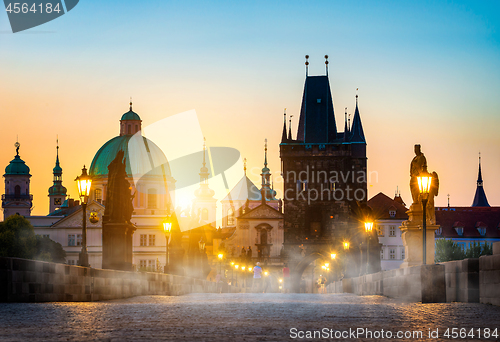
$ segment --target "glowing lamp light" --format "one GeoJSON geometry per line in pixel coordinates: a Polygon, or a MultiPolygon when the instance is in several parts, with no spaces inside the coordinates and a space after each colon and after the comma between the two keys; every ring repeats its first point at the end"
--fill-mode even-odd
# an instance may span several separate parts
{"type": "Polygon", "coordinates": [[[427,194],[429,193],[432,181],[432,177],[428,176],[424,176],[420,177],[417,177],[418,181],[419,190],[421,194],[427,194]]]}
{"type": "Polygon", "coordinates": [[[324,270],[326,270],[326,266],[324,265],[323,265],[320,267],[324,270]]]}
{"type": "Polygon", "coordinates": [[[365,231],[367,232],[371,232],[373,229],[373,224],[374,226],[373,222],[365,222],[365,231]]]}
{"type": "Polygon", "coordinates": [[[230,266],[234,266],[235,263],[233,262],[229,263],[232,265],[230,266]]]}
{"type": "Polygon", "coordinates": [[[169,234],[171,231],[172,227],[172,223],[170,219],[171,218],[167,218],[163,223],[163,228],[165,233],[169,234]]]}
{"type": "Polygon", "coordinates": [[[248,271],[251,272],[252,271],[252,267],[248,267],[248,271]]]}
{"type": "Polygon", "coordinates": [[[350,246],[349,242],[345,241],[346,242],[343,242],[344,251],[345,250],[349,249],[349,244],[350,246]]]}
{"type": "Polygon", "coordinates": [[[239,265],[236,265],[234,266],[236,270],[239,268],[239,265]]]}
{"type": "Polygon", "coordinates": [[[244,266],[241,267],[242,271],[244,271],[246,267],[244,266]]]}
{"type": "Polygon", "coordinates": [[[325,267],[328,268],[329,267],[329,263],[325,263],[325,267]]]}
{"type": "Polygon", "coordinates": [[[221,253],[219,254],[218,255],[218,259],[221,260],[223,259],[223,254],[221,253]]]}
{"type": "Polygon", "coordinates": [[[82,174],[75,179],[77,183],[79,196],[82,203],[87,203],[88,197],[90,196],[90,192],[92,180],[90,176],[87,174],[87,170],[84,165],[82,170],[82,174]]]}
{"type": "Polygon", "coordinates": [[[336,257],[336,254],[335,253],[331,253],[331,258],[333,261],[336,257]]]}
{"type": "Polygon", "coordinates": [[[283,281],[283,279],[279,279],[279,282],[282,283],[283,281]]]}
{"type": "Polygon", "coordinates": [[[264,273],[265,276],[268,276],[268,272],[266,270],[264,273]]]}

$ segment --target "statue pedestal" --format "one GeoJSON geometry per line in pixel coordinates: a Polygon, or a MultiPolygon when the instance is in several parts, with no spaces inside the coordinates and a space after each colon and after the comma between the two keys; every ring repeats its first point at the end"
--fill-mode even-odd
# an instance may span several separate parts
{"type": "MultiPolygon", "coordinates": [[[[402,234],[402,238],[405,249],[405,258],[400,268],[419,265],[423,265],[423,213],[421,204],[413,204],[408,212],[409,220],[402,223],[400,227],[402,234]]],[[[427,219],[426,232],[426,264],[434,264],[435,246],[435,231],[440,227],[427,219]]]]}
{"type": "Polygon", "coordinates": [[[134,225],[126,223],[117,223],[103,222],[102,233],[102,241],[103,245],[102,250],[102,269],[110,269],[128,271],[133,271],[132,256],[132,238],[133,234],[136,229],[134,225]]]}

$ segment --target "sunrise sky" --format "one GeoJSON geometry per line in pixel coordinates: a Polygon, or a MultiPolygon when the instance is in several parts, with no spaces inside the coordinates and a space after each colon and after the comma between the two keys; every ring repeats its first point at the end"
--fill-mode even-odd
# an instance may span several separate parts
{"type": "MultiPolygon", "coordinates": [[[[195,109],[208,145],[234,147],[248,160],[249,168],[262,168],[264,138],[269,140],[269,166],[275,175],[275,186],[279,186],[279,148],[284,108],[294,116],[292,125],[296,129],[305,75],[304,54],[310,54],[310,75],[325,74],[323,55],[330,55],[329,73],[338,130],[343,131],[344,107],[352,114],[358,87],[360,111],[367,143],[369,170],[379,174],[368,186],[370,198],[381,191],[392,197],[398,185],[406,204],[410,204],[409,167],[415,142],[421,144],[431,170],[439,173],[441,190],[435,205],[446,206],[449,193],[451,206],[470,206],[473,200],[476,184],[479,151],[481,150],[485,191],[491,205],[500,205],[500,95],[500,5],[495,1],[377,1],[198,1],[88,1],[82,1],[70,12],[50,23],[12,35],[6,12],[0,12],[0,165],[2,170],[14,156],[17,134],[21,145],[20,154],[31,169],[31,183],[35,206],[33,215],[46,215],[48,211],[48,189],[51,185],[58,134],[64,184],[73,198],[77,195],[75,179],[84,164],[89,166],[96,151],[109,139],[119,134],[119,119],[128,109],[129,96],[133,98],[134,108],[146,126],[174,114],[195,109]]],[[[259,174],[250,170],[249,175],[257,185],[260,181],[259,174]]]]}

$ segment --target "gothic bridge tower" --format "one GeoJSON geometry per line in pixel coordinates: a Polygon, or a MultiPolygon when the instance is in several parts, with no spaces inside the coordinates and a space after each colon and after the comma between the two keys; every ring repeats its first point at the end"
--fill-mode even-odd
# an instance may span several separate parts
{"type": "Polygon", "coordinates": [[[358,107],[358,98],[356,94],[356,103],[352,126],[348,122],[346,112],[344,132],[338,132],[337,129],[328,75],[328,60],[326,60],[326,76],[309,76],[307,70],[308,63],[306,60],[306,76],[296,137],[294,140],[291,131],[291,120],[287,131],[286,112],[280,146],[280,154],[284,184],[284,241],[285,253],[292,275],[292,285],[297,291],[302,273],[315,259],[322,258],[330,259],[330,254],[334,252],[338,255],[343,240],[359,240],[363,208],[366,208],[367,194],[366,172],[367,168],[366,143],[358,107]]]}

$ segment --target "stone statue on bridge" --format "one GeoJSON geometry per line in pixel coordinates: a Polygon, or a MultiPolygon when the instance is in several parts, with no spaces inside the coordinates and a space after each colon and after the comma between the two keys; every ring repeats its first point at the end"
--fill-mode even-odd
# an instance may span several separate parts
{"type": "Polygon", "coordinates": [[[126,178],[126,160],[124,157],[124,152],[120,150],[113,161],[108,165],[108,182],[102,230],[102,251],[103,259],[102,264],[104,269],[133,270],[132,259],[132,237],[136,228],[131,222],[131,217],[133,210],[131,190],[130,184],[126,178]]]}
{"type": "Polygon", "coordinates": [[[409,219],[403,222],[400,228],[402,235],[403,244],[405,248],[405,259],[400,267],[405,267],[422,264],[423,258],[423,209],[421,196],[418,184],[418,177],[424,176],[428,176],[432,177],[431,186],[429,193],[426,209],[427,222],[426,227],[426,259],[428,263],[434,263],[434,247],[435,231],[438,227],[436,224],[435,216],[434,197],[438,195],[439,189],[439,180],[438,175],[435,171],[430,174],[427,168],[427,159],[421,151],[421,146],[417,144],[414,148],[415,152],[415,156],[410,163],[410,189],[413,202],[408,213],[409,219]]]}

